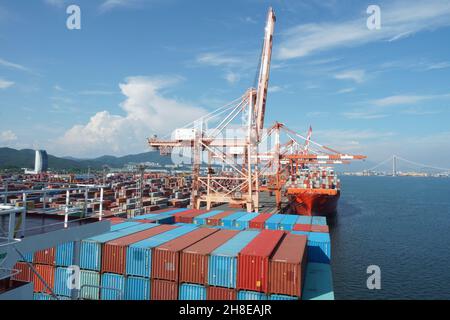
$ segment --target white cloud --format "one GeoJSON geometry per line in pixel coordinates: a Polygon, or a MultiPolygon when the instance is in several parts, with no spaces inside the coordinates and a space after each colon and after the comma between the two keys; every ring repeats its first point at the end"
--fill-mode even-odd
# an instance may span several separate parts
{"type": "Polygon", "coordinates": [[[371,101],[372,104],[378,106],[383,107],[397,105],[409,105],[418,103],[426,100],[441,99],[449,98],[450,94],[441,94],[439,95],[395,95],[371,101]]]}
{"type": "Polygon", "coordinates": [[[44,0],[45,3],[52,6],[59,7],[63,7],[66,1],[67,0],[44,0]]]}
{"type": "Polygon", "coordinates": [[[250,16],[246,16],[245,18],[241,18],[241,21],[247,23],[255,24],[258,22],[255,19],[250,16]]]}
{"type": "Polygon", "coordinates": [[[112,95],[118,93],[114,91],[100,90],[86,90],[84,91],[79,92],[80,95],[112,95]]]}
{"type": "Polygon", "coordinates": [[[447,0],[431,0],[427,1],[396,1],[382,6],[381,11],[381,29],[377,30],[369,30],[366,25],[366,21],[368,16],[364,14],[359,18],[347,21],[332,23],[313,23],[295,26],[291,28],[285,33],[276,55],[280,59],[289,59],[307,56],[318,52],[345,47],[352,47],[378,41],[394,41],[419,32],[430,30],[450,25],[450,6],[447,0]]]}
{"type": "Polygon", "coordinates": [[[0,89],[6,89],[14,85],[15,83],[11,81],[5,80],[0,78],[0,89]]]}
{"type": "Polygon", "coordinates": [[[397,134],[389,131],[384,132],[368,129],[363,130],[351,129],[331,129],[329,130],[313,130],[313,140],[318,142],[324,145],[344,153],[348,152],[355,153],[366,153],[368,146],[384,141],[390,141],[397,134]]]}
{"type": "Polygon", "coordinates": [[[356,89],[352,87],[350,88],[345,88],[337,91],[338,94],[344,94],[353,92],[356,89]]]}
{"type": "Polygon", "coordinates": [[[109,11],[116,8],[121,7],[130,7],[134,6],[140,2],[140,0],[105,0],[100,6],[100,11],[104,12],[109,11]]]}
{"type": "Polygon", "coordinates": [[[269,86],[268,91],[270,93],[274,93],[283,91],[284,89],[283,87],[274,85],[275,86],[269,86]]]}
{"type": "Polygon", "coordinates": [[[357,139],[360,140],[370,140],[374,139],[376,140],[382,138],[391,137],[395,134],[392,132],[383,132],[371,130],[370,129],[364,130],[354,130],[350,129],[346,130],[341,130],[336,129],[332,130],[318,130],[313,133],[321,139],[327,140],[338,141],[348,141],[357,139]]]}
{"type": "Polygon", "coordinates": [[[391,96],[380,99],[374,100],[373,103],[374,104],[378,106],[386,106],[397,105],[410,104],[414,104],[429,98],[430,97],[425,96],[415,95],[394,95],[396,96],[391,96]]]}
{"type": "Polygon", "coordinates": [[[8,61],[4,59],[0,58],[0,66],[3,66],[12,69],[14,69],[22,71],[30,72],[30,69],[22,65],[8,61]]]}
{"type": "Polygon", "coordinates": [[[368,110],[366,111],[358,111],[346,112],[342,113],[343,116],[348,119],[357,120],[368,120],[379,119],[384,118],[388,116],[387,114],[378,113],[373,111],[374,110],[368,110]]]}
{"type": "Polygon", "coordinates": [[[305,115],[308,117],[324,117],[329,115],[329,112],[315,111],[311,112],[309,112],[305,115]]]}
{"type": "Polygon", "coordinates": [[[240,79],[240,75],[237,73],[229,71],[225,74],[225,78],[228,83],[232,85],[238,83],[240,79]]]}
{"type": "Polygon", "coordinates": [[[174,129],[200,117],[207,113],[204,109],[173,99],[165,97],[160,91],[172,86],[181,79],[177,77],[170,78],[131,77],[119,85],[122,93],[127,99],[120,105],[126,115],[114,115],[107,111],[99,112],[90,118],[87,124],[76,125],[70,129],[60,138],[55,143],[59,154],[64,153],[76,156],[88,157],[106,154],[125,154],[146,151],[146,138],[155,133],[169,133],[174,129]]]}
{"type": "Polygon", "coordinates": [[[230,66],[240,64],[242,63],[242,59],[233,56],[229,56],[223,53],[205,53],[198,55],[196,61],[200,64],[212,66],[230,66]]]}
{"type": "Polygon", "coordinates": [[[439,62],[435,63],[430,63],[427,67],[426,65],[426,70],[436,70],[450,68],[450,62],[439,62]]]}
{"type": "Polygon", "coordinates": [[[195,62],[200,66],[208,66],[215,67],[219,69],[223,72],[222,78],[226,80],[230,85],[233,85],[240,81],[242,75],[247,75],[250,67],[253,68],[253,64],[249,63],[248,59],[243,56],[239,57],[229,55],[223,52],[210,52],[208,53],[204,53],[197,55],[195,62]]]}
{"type": "Polygon", "coordinates": [[[4,145],[8,145],[13,142],[17,141],[17,137],[15,133],[14,132],[10,130],[8,130],[0,132],[0,143],[2,143],[4,145]]]}
{"type": "Polygon", "coordinates": [[[340,72],[334,75],[334,78],[340,80],[351,80],[357,83],[361,83],[364,82],[365,78],[365,71],[360,69],[356,70],[348,70],[340,72]]]}
{"type": "Polygon", "coordinates": [[[388,96],[383,98],[359,102],[368,106],[361,108],[346,112],[340,114],[349,119],[368,120],[384,118],[388,116],[389,114],[388,110],[394,110],[386,107],[397,106],[399,111],[405,114],[414,115],[436,114],[441,111],[434,109],[430,110],[430,106],[424,106],[423,109],[411,108],[412,106],[425,101],[440,100],[444,101],[450,98],[450,94],[437,94],[433,95],[396,95],[388,96]],[[409,109],[405,109],[405,107],[410,107],[409,109]]]}

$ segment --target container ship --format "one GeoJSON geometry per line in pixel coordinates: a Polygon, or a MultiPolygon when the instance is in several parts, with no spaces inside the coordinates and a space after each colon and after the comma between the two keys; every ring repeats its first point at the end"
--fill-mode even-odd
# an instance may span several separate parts
{"type": "Polygon", "coordinates": [[[295,179],[290,179],[286,184],[286,193],[288,197],[289,211],[296,214],[309,216],[318,215],[333,216],[337,211],[338,201],[340,197],[340,181],[332,168],[328,167],[317,167],[315,168],[308,168],[300,170],[295,179]]]}

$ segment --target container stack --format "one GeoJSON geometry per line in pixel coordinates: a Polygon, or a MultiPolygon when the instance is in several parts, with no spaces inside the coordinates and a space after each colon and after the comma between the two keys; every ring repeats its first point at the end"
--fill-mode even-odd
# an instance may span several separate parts
{"type": "Polygon", "coordinates": [[[313,167],[311,168],[299,170],[296,176],[290,178],[286,183],[286,187],[290,188],[313,189],[340,189],[340,181],[332,168],[313,167]]]}
{"type": "MultiPolygon", "coordinates": [[[[110,232],[81,241],[79,262],[81,287],[78,293],[68,288],[67,283],[71,273],[68,267],[74,263],[74,243],[67,243],[26,256],[25,260],[31,262],[59,299],[118,300],[272,300],[334,299],[330,264],[331,254],[328,228],[325,217],[308,217],[279,214],[272,215],[235,211],[171,209],[140,216],[133,220],[123,221],[114,217],[110,232]]],[[[17,262],[16,269],[22,270],[15,279],[34,282],[35,299],[51,301],[50,290],[32,273],[27,262],[17,262]]]]}

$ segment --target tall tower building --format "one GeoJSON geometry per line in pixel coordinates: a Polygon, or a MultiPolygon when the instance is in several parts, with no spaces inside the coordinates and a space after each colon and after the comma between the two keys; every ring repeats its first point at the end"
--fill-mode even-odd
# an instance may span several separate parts
{"type": "Polygon", "coordinates": [[[36,150],[35,157],[35,170],[34,170],[36,174],[47,172],[48,168],[48,156],[46,151],[44,150],[36,150]]]}

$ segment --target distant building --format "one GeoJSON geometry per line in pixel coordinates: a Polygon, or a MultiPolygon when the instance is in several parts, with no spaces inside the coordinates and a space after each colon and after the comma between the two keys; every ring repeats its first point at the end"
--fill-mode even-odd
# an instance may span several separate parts
{"type": "Polygon", "coordinates": [[[35,165],[34,170],[25,170],[26,175],[27,174],[38,174],[47,172],[48,168],[48,155],[46,151],[44,150],[36,150],[35,153],[35,165]]]}
{"type": "Polygon", "coordinates": [[[37,174],[45,172],[47,172],[48,168],[48,156],[46,151],[44,150],[36,150],[35,159],[35,173],[37,174]]]}

